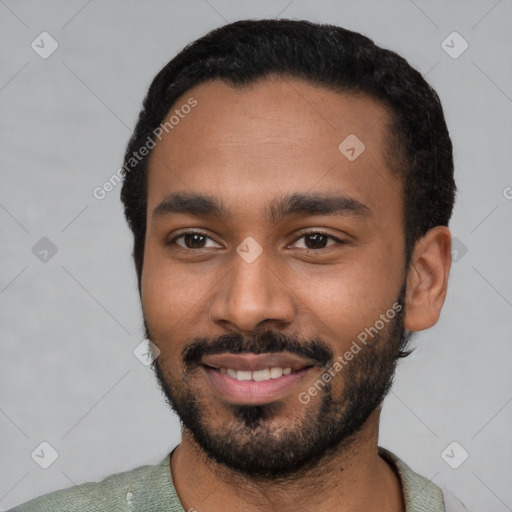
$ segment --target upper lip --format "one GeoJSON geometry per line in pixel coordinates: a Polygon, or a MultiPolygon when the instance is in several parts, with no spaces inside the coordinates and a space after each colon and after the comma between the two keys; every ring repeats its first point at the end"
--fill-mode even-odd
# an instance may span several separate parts
{"type": "Polygon", "coordinates": [[[201,364],[215,368],[226,368],[244,371],[253,371],[262,369],[278,367],[283,368],[290,368],[296,371],[316,364],[311,360],[302,358],[297,355],[289,353],[266,353],[262,354],[246,353],[242,354],[225,353],[221,354],[208,355],[203,357],[201,364]]]}

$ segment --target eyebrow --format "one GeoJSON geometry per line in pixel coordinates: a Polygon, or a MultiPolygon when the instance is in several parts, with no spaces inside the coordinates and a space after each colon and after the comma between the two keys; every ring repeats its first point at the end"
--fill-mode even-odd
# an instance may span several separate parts
{"type": "MultiPolygon", "coordinates": [[[[322,215],[366,217],[370,217],[374,214],[368,206],[353,198],[342,195],[320,194],[309,194],[295,193],[282,198],[278,198],[262,212],[268,220],[275,223],[289,216],[305,216],[322,215]]],[[[160,204],[153,211],[153,218],[174,214],[183,214],[223,218],[228,218],[230,213],[223,203],[215,197],[201,194],[183,193],[173,193],[166,196],[160,204]]]]}

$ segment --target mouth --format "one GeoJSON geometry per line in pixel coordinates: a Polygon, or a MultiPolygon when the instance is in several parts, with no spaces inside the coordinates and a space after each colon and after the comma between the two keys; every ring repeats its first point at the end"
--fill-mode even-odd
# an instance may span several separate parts
{"type": "Polygon", "coordinates": [[[293,354],[234,354],[226,353],[224,354],[205,356],[200,366],[204,371],[214,391],[222,400],[239,405],[252,405],[269,403],[284,398],[300,385],[306,376],[314,367],[316,363],[301,358],[293,354]]]}

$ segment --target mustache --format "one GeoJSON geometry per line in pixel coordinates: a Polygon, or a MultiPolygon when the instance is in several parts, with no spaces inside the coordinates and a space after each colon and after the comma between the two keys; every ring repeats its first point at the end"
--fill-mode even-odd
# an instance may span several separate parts
{"type": "Polygon", "coordinates": [[[268,353],[290,352],[304,358],[309,359],[323,366],[332,361],[334,356],[332,350],[320,339],[302,341],[292,335],[286,335],[276,331],[269,330],[253,336],[245,336],[235,333],[224,334],[213,340],[203,337],[196,338],[189,343],[182,352],[182,357],[186,366],[190,369],[200,364],[203,357],[207,355],[220,354],[228,352],[236,354],[251,353],[257,354],[268,353]]]}

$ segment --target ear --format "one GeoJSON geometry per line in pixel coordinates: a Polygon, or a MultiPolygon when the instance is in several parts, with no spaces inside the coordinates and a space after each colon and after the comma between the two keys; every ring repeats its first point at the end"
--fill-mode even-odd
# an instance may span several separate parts
{"type": "Polygon", "coordinates": [[[451,234],[448,228],[444,226],[437,226],[427,232],[416,244],[412,254],[408,272],[405,305],[404,327],[412,331],[420,331],[431,327],[437,323],[447,292],[448,279],[451,266],[451,234]]]}

